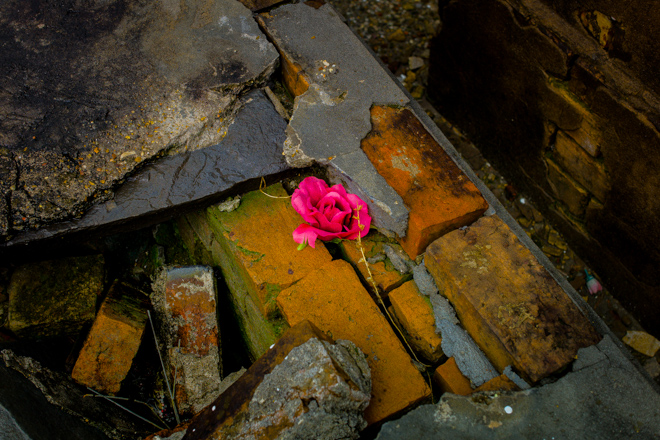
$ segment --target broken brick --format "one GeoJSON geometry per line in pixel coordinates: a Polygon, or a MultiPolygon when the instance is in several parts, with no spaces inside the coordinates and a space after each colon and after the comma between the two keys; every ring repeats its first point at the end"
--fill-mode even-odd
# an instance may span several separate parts
{"type": "Polygon", "coordinates": [[[586,318],[546,270],[503,222],[496,215],[482,218],[464,230],[454,231],[435,241],[428,247],[425,258],[425,265],[434,278],[441,293],[450,300],[463,326],[500,372],[510,364],[532,383],[559,370],[572,361],[578,349],[597,343],[599,336],[586,318]]]}
{"type": "Polygon", "coordinates": [[[290,326],[307,319],[324,332],[334,339],[346,339],[351,341],[367,355],[367,361],[371,369],[372,379],[372,400],[365,412],[365,418],[369,424],[380,422],[423,401],[430,396],[430,389],[395,335],[393,330],[357,277],[350,264],[342,260],[335,260],[311,273],[291,287],[281,292],[276,300],[290,326]]]}
{"type": "Polygon", "coordinates": [[[405,237],[400,239],[401,245],[413,260],[434,240],[452,230],[469,224],[481,216],[488,206],[478,189],[458,167],[410,110],[383,106],[372,106],[371,111],[372,130],[360,145],[376,169],[395,190],[399,194],[410,211],[408,229],[405,237]]]}
{"type": "Polygon", "coordinates": [[[115,394],[119,392],[123,381],[131,368],[132,362],[139,348],[146,325],[147,315],[144,303],[140,298],[143,294],[128,285],[116,282],[111,288],[106,298],[102,304],[81,350],[72,372],[72,378],[79,383],[104,393],[115,394]]]}
{"type": "Polygon", "coordinates": [[[441,348],[441,339],[436,332],[435,319],[432,306],[429,300],[419,292],[414,281],[408,281],[390,293],[389,298],[398,321],[411,338],[408,341],[416,352],[429,362],[434,363],[438,361],[443,355],[441,348]]]}

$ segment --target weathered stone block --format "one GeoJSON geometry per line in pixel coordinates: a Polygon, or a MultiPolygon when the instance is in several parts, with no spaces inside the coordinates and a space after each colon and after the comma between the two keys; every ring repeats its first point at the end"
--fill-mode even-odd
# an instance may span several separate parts
{"type": "Polygon", "coordinates": [[[590,200],[590,195],[585,189],[563,170],[552,160],[546,158],[548,177],[548,181],[556,197],[564,203],[565,203],[570,213],[578,217],[583,217],[590,200]]]}
{"type": "Polygon", "coordinates": [[[413,259],[423,252],[427,245],[437,238],[454,229],[469,224],[480,216],[489,207],[476,187],[444,151],[410,110],[375,105],[371,110],[372,130],[362,142],[361,146],[377,170],[402,198],[410,210],[408,228],[406,236],[400,240],[402,245],[408,254],[413,259]]]}
{"type": "Polygon", "coordinates": [[[212,268],[197,266],[174,268],[164,268],[154,282],[151,299],[160,324],[160,331],[166,359],[171,375],[177,406],[182,413],[195,413],[201,410],[217,396],[222,376],[221,349],[219,345],[219,331],[216,314],[216,288],[212,268]]]}
{"type": "Polygon", "coordinates": [[[371,386],[368,366],[363,353],[351,341],[339,341],[335,343],[307,321],[302,321],[287,331],[278,342],[259,359],[233,384],[210,405],[193,419],[184,438],[188,440],[199,440],[213,438],[315,438],[327,440],[345,438],[359,438],[358,432],[366,426],[362,413],[369,401],[371,386]]]}
{"type": "Polygon", "coordinates": [[[12,275],[8,290],[9,303],[8,314],[8,328],[19,336],[24,337],[40,338],[66,334],[75,335],[81,330],[83,326],[93,320],[96,312],[96,300],[103,290],[104,260],[100,254],[94,256],[74,257],[28,264],[17,268],[12,275]]]}
{"type": "Polygon", "coordinates": [[[365,418],[369,424],[380,422],[430,397],[430,390],[386,320],[370,296],[364,288],[349,263],[342,260],[335,260],[308,275],[290,288],[283,290],[277,298],[277,302],[289,324],[294,325],[303,320],[308,320],[332,338],[350,340],[367,355],[367,361],[371,369],[373,397],[365,412],[365,418]]]}
{"type": "Polygon", "coordinates": [[[443,355],[441,344],[442,340],[436,333],[435,318],[432,306],[428,298],[425,298],[418,290],[414,281],[409,281],[389,293],[389,299],[393,307],[396,318],[411,338],[408,341],[416,352],[429,362],[434,363],[440,360],[443,355]]]}
{"type": "MultiPolygon", "coordinates": [[[[372,230],[365,238],[362,238],[362,243],[373,279],[382,295],[387,296],[390,291],[410,279],[410,274],[403,274],[397,270],[387,258],[383,247],[387,242],[385,237],[378,233],[372,230]]],[[[340,246],[343,258],[350,262],[365,284],[370,286],[369,290],[372,291],[371,283],[367,281],[369,274],[365,264],[361,261],[362,255],[355,241],[341,241],[340,246]]]]}
{"type": "Polygon", "coordinates": [[[425,264],[442,293],[451,301],[464,327],[501,373],[507,365],[513,365],[525,378],[534,382],[562,368],[572,361],[578,349],[597,343],[599,336],[582,313],[531,253],[497,216],[482,218],[466,229],[455,231],[435,241],[427,250],[425,264]]]}
{"type": "Polygon", "coordinates": [[[601,201],[605,201],[610,188],[610,183],[604,165],[596,160],[584,151],[585,150],[563,131],[558,130],[556,139],[554,153],[553,157],[560,166],[567,171],[569,175],[582,185],[597,198],[601,201]]]}
{"type": "Polygon", "coordinates": [[[119,392],[122,382],[130,370],[133,359],[138,351],[147,322],[146,304],[144,295],[128,285],[116,282],[111,288],[100,308],[72,371],[72,377],[76,382],[94,389],[103,393],[115,394],[119,392]]]}

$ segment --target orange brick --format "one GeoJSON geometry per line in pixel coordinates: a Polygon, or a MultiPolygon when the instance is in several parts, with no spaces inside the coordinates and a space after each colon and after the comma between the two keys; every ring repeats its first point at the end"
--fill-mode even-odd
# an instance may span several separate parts
{"type": "MultiPolygon", "coordinates": [[[[293,241],[292,233],[303,221],[300,215],[295,212],[288,198],[271,198],[259,191],[253,191],[243,196],[240,207],[232,212],[221,212],[216,205],[208,208],[208,218],[216,233],[216,238],[230,257],[236,260],[242,271],[245,284],[255,303],[267,317],[277,312],[275,298],[279,292],[299,280],[311,271],[329,262],[332,258],[321,241],[316,241],[316,248],[307,247],[301,251],[297,250],[298,245],[293,241]]],[[[268,194],[279,197],[288,196],[280,183],[269,187],[264,190],[268,194]]]]}
{"type": "Polygon", "coordinates": [[[452,303],[463,326],[500,372],[510,364],[529,381],[534,382],[562,368],[572,361],[578,349],[596,343],[600,338],[587,319],[531,253],[497,216],[482,218],[466,229],[454,231],[435,241],[428,247],[425,258],[426,267],[433,276],[440,290],[452,303]]]}
{"type": "Polygon", "coordinates": [[[437,362],[443,355],[441,348],[441,339],[435,331],[435,320],[431,304],[418,290],[414,281],[408,281],[390,293],[389,298],[398,321],[406,331],[410,337],[409,342],[415,351],[424,358],[432,363],[437,362]]]}
{"type": "Polygon", "coordinates": [[[517,391],[521,389],[504,374],[501,375],[490,380],[484,384],[474,390],[474,392],[491,391],[517,391]]]}
{"type": "MultiPolygon", "coordinates": [[[[369,264],[372,276],[382,296],[387,297],[388,292],[404,283],[411,278],[411,274],[402,274],[392,266],[386,258],[385,260],[369,264]]],[[[357,246],[355,241],[342,241],[340,245],[342,252],[342,256],[353,265],[354,269],[358,272],[364,283],[371,285],[365,281],[369,276],[366,266],[363,262],[360,262],[362,255],[357,246]]],[[[367,260],[375,255],[383,252],[383,244],[386,243],[386,239],[382,234],[372,231],[362,241],[367,260]]]]}
{"type": "Polygon", "coordinates": [[[437,368],[434,373],[434,380],[443,392],[447,392],[459,395],[467,396],[474,392],[473,388],[471,387],[469,379],[464,376],[460,371],[453,357],[451,357],[443,364],[438,367],[437,368]]]}
{"type": "Polygon", "coordinates": [[[399,241],[413,260],[435,239],[452,230],[469,224],[481,216],[488,206],[476,187],[444,151],[410,110],[381,106],[373,106],[371,110],[372,131],[362,142],[361,147],[377,170],[402,198],[410,212],[407,236],[399,241]]]}
{"type": "Polygon", "coordinates": [[[342,260],[335,260],[309,275],[290,288],[281,292],[276,300],[290,326],[307,319],[335,340],[346,339],[351,341],[366,354],[372,376],[372,400],[365,412],[365,418],[369,424],[380,422],[430,397],[430,390],[386,320],[370,296],[363,287],[349,263],[342,260]]]}
{"type": "Polygon", "coordinates": [[[121,383],[129,372],[134,357],[138,350],[146,324],[147,316],[143,303],[137,299],[142,295],[130,287],[120,283],[115,283],[105,299],[91,328],[72,371],[72,378],[79,383],[104,393],[115,394],[120,391],[121,383]]]}

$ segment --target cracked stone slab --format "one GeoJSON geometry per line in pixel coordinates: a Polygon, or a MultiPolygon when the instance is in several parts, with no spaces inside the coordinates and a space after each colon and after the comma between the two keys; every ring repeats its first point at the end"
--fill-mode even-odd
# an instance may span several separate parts
{"type": "Polygon", "coordinates": [[[268,78],[277,64],[278,54],[259,29],[250,10],[235,0],[195,0],[142,2],[137,0],[77,1],[50,2],[43,0],[28,3],[11,0],[0,3],[0,26],[3,30],[3,41],[13,43],[0,45],[0,167],[2,201],[0,205],[0,235],[5,236],[22,230],[81,215],[96,202],[108,199],[124,178],[142,167],[143,163],[173,150],[184,151],[218,144],[233,113],[237,95],[268,78]]]}
{"type": "MultiPolygon", "coordinates": [[[[503,439],[507,438],[584,440],[646,438],[657,438],[660,421],[660,395],[647,378],[643,377],[624,357],[608,338],[589,350],[603,353],[597,362],[569,373],[554,383],[524,391],[504,393],[489,393],[468,397],[445,394],[437,405],[426,405],[414,410],[400,419],[385,423],[376,440],[400,440],[425,438],[480,439],[503,439]]],[[[579,351],[586,356],[586,351],[579,351]]]]}
{"type": "Polygon", "coordinates": [[[209,147],[165,157],[134,174],[115,194],[113,198],[92,208],[80,219],[67,221],[34,231],[27,232],[0,246],[8,248],[18,244],[24,244],[73,232],[106,228],[131,221],[147,220],[155,217],[162,220],[200,203],[221,198],[228,191],[252,179],[279,173],[289,169],[282,155],[286,123],[277,113],[269,100],[260,89],[250,93],[244,100],[244,104],[220,142],[209,147]]]}
{"type": "Polygon", "coordinates": [[[259,19],[276,46],[307,73],[311,82],[307,91],[295,98],[294,109],[287,131],[285,153],[288,163],[295,167],[307,166],[315,162],[328,166],[331,180],[343,183],[367,201],[376,226],[396,232],[400,236],[406,235],[408,212],[401,198],[377,172],[367,157],[360,149],[360,142],[371,130],[370,111],[371,105],[407,105],[408,98],[366,48],[342,21],[329,3],[317,9],[302,3],[282,6],[261,15],[259,19]]]}

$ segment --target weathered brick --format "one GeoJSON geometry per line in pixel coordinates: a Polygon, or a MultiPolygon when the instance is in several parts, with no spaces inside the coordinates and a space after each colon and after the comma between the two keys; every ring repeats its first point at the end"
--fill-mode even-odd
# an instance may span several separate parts
{"type": "Polygon", "coordinates": [[[446,362],[437,367],[434,373],[434,381],[442,391],[464,396],[469,395],[474,391],[469,380],[460,371],[453,357],[450,357],[446,362]]]}
{"type": "Polygon", "coordinates": [[[576,216],[580,217],[584,216],[586,208],[590,199],[590,194],[578,183],[570,176],[563,171],[554,161],[546,158],[548,174],[548,180],[555,195],[558,199],[565,203],[570,213],[576,216]]]}
{"type": "MultiPolygon", "coordinates": [[[[558,123],[560,129],[573,139],[578,145],[593,157],[599,157],[603,134],[599,128],[599,123],[598,119],[577,96],[570,91],[567,84],[561,81],[549,80],[548,85],[550,93],[557,97],[559,104],[551,110],[547,108],[548,104],[544,104],[547,115],[558,123]],[[568,114],[573,117],[567,117],[568,114]]],[[[553,103],[553,98],[548,101],[553,103]]]]}
{"type": "Polygon", "coordinates": [[[583,148],[564,132],[560,130],[557,133],[553,158],[567,173],[601,201],[605,201],[610,188],[609,180],[604,165],[585,152],[583,148]]]}
{"type": "Polygon", "coordinates": [[[410,211],[407,235],[399,241],[412,259],[423,252],[427,245],[437,238],[454,229],[469,224],[480,216],[488,208],[487,204],[476,187],[444,151],[410,110],[381,106],[373,106],[371,110],[372,130],[360,145],[379,173],[399,194],[410,211]]]}
{"type": "Polygon", "coordinates": [[[335,260],[308,275],[293,286],[281,292],[276,300],[290,326],[307,319],[334,339],[346,339],[351,341],[366,354],[372,375],[372,400],[365,412],[365,418],[369,424],[380,422],[430,397],[430,390],[386,320],[370,296],[363,287],[349,263],[342,260],[335,260]]]}
{"type": "Polygon", "coordinates": [[[81,350],[72,372],[72,378],[77,382],[101,392],[112,394],[118,393],[122,382],[128,373],[139,348],[146,325],[147,317],[143,294],[127,285],[116,282],[111,288],[107,296],[103,302],[81,350]]]}
{"type": "MultiPolygon", "coordinates": [[[[381,294],[386,297],[389,292],[411,278],[411,274],[403,274],[394,268],[384,255],[383,244],[387,243],[385,237],[376,232],[372,231],[366,237],[362,239],[362,243],[367,260],[382,253],[383,260],[369,264],[372,276],[381,294]]],[[[343,257],[352,264],[354,268],[359,274],[362,280],[366,283],[369,276],[366,266],[361,260],[362,255],[355,241],[341,241],[340,246],[343,257]]]]}
{"type": "Polygon", "coordinates": [[[394,312],[398,321],[406,331],[410,337],[408,341],[416,352],[428,361],[435,364],[443,355],[441,348],[441,339],[436,332],[434,313],[430,301],[419,292],[414,281],[409,281],[389,293],[389,299],[393,307],[394,312]]]}
{"type": "Polygon", "coordinates": [[[26,264],[16,269],[12,275],[8,289],[8,308],[7,327],[19,337],[41,338],[62,335],[77,335],[84,326],[92,322],[95,316],[97,298],[102,294],[104,274],[104,260],[102,255],[75,257],[26,264]]]}
{"type": "Polygon", "coordinates": [[[185,439],[198,440],[214,438],[277,438],[287,431],[294,438],[313,438],[309,433],[318,428],[314,423],[330,415],[338,413],[342,417],[334,421],[348,425],[344,429],[364,427],[357,419],[368,400],[368,371],[362,353],[349,353],[345,351],[338,357],[337,352],[343,349],[355,349],[355,345],[338,343],[332,348],[332,340],[308,321],[301,321],[283,334],[281,338],[238,379],[210,405],[192,419],[187,431],[185,439]],[[311,342],[324,347],[324,355],[315,358],[322,358],[323,364],[294,366],[302,346],[311,342]],[[302,374],[293,373],[289,379],[275,390],[269,388],[274,384],[264,384],[280,373],[276,370],[287,362],[302,374]],[[323,406],[335,399],[341,399],[340,405],[328,408],[323,406]],[[273,405],[278,398],[287,400],[286,406],[273,405]],[[317,405],[308,407],[303,403],[312,399],[317,405]],[[306,436],[300,432],[301,424],[306,424],[306,436]],[[267,399],[268,392],[278,394],[267,399]],[[298,435],[292,434],[291,428],[297,429],[298,435]],[[302,383],[293,376],[302,376],[302,383]]]}
{"type": "Polygon", "coordinates": [[[190,267],[164,268],[154,283],[154,292],[151,298],[160,323],[162,342],[166,351],[166,361],[172,374],[177,406],[182,413],[197,413],[217,396],[222,373],[219,340],[219,330],[216,316],[216,287],[212,269],[204,266],[192,266],[190,267]]]}
{"type": "Polygon", "coordinates": [[[450,357],[445,363],[437,367],[434,373],[434,381],[442,391],[465,396],[478,392],[493,391],[516,391],[520,389],[516,384],[503,374],[492,379],[477,388],[473,389],[469,380],[463,375],[458,367],[454,358],[450,357]]]}
{"type": "MultiPolygon", "coordinates": [[[[317,241],[315,249],[308,246],[301,251],[297,251],[297,245],[292,238],[292,232],[303,220],[295,211],[287,198],[271,198],[256,190],[242,196],[240,207],[230,212],[221,212],[216,204],[206,210],[186,215],[184,220],[179,220],[179,228],[189,247],[194,249],[195,254],[212,260],[205,263],[220,266],[224,277],[230,289],[230,296],[251,355],[255,359],[262,355],[288,325],[280,317],[274,300],[278,293],[310,272],[333,259],[321,241],[317,241]],[[188,229],[193,229],[200,242],[191,239],[188,229]]],[[[280,183],[263,189],[266,193],[279,197],[288,196],[280,183]]]]}
{"type": "Polygon", "coordinates": [[[599,337],[587,319],[531,253],[496,215],[482,218],[464,230],[457,230],[437,240],[428,247],[425,259],[426,267],[433,276],[440,290],[452,303],[464,327],[501,373],[507,365],[513,365],[525,378],[534,382],[562,368],[572,360],[578,349],[596,343],[599,337]]]}

